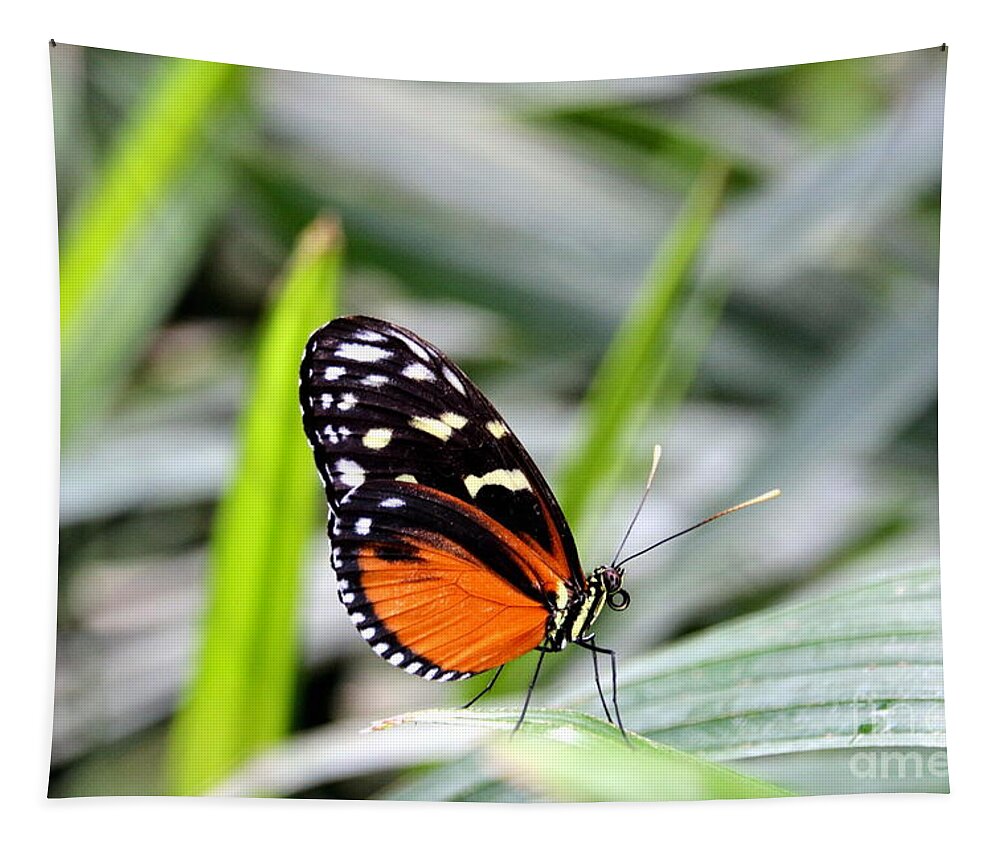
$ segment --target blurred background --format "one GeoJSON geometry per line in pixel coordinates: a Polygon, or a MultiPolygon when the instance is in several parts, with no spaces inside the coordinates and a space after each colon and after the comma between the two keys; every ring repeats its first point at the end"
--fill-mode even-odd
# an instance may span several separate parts
{"type": "MultiPolygon", "coordinates": [[[[52,48],[62,290],[62,435],[58,638],[51,796],[204,792],[231,778],[230,790],[302,796],[560,800],[559,789],[528,787],[468,750],[461,736],[424,736],[386,747],[356,734],[378,719],[425,707],[457,707],[471,694],[401,674],[368,651],[337,600],[314,471],[300,548],[294,531],[281,574],[294,640],[282,663],[276,722],[220,771],[178,786],[171,764],[191,762],[218,733],[203,723],[209,682],[251,683],[261,670],[211,672],[246,637],[220,614],[245,586],[225,588],[226,539],[241,533],[216,510],[237,492],[254,445],[254,402],[269,388],[266,367],[293,353],[287,376],[294,396],[300,337],[336,313],[370,313],[408,326],[449,353],[493,400],[560,494],[576,530],[586,571],[612,556],[643,484],[654,442],[664,444],[662,471],[627,551],[634,551],[736,500],[781,486],[783,499],[711,526],[629,565],[630,611],[602,616],[600,640],[620,652],[625,723],[651,737],[803,793],[947,789],[947,776],[931,764],[945,746],[937,578],[936,305],[945,52],[938,48],[855,60],[715,74],[583,82],[496,85],[386,81],[242,68],[62,45],[52,48]],[[645,317],[657,317],[650,373],[637,353],[634,391],[608,423],[598,374],[613,375],[645,317]],[[285,762],[240,785],[244,759],[275,743],[285,762]],[[308,284],[310,255],[326,261],[320,285],[308,284]]],[[[596,710],[588,655],[567,653],[544,677],[537,704],[596,710]]],[[[497,703],[520,705],[523,675],[515,670],[497,703]]]]}

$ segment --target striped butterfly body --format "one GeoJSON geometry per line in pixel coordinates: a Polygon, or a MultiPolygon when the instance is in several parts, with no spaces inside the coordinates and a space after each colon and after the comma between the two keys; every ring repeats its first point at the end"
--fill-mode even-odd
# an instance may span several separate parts
{"type": "Polygon", "coordinates": [[[435,681],[460,680],[496,668],[536,648],[544,655],[576,642],[596,653],[613,654],[594,644],[592,626],[605,604],[617,610],[629,605],[618,568],[603,566],[585,577],[568,524],[541,473],[495,408],[453,361],[436,348],[407,329],[370,317],[346,317],[333,320],[310,337],[301,367],[300,396],[304,423],[330,507],[329,530],[340,598],[361,635],[381,658],[411,674],[435,681]]]}

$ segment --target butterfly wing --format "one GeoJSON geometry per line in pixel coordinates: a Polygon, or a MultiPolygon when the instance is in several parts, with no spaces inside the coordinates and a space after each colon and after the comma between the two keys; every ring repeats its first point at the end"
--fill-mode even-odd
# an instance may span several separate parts
{"type": "Polygon", "coordinates": [[[305,425],[331,506],[335,506],[347,491],[365,481],[412,480],[473,503],[502,526],[547,552],[568,582],[581,589],[585,584],[573,538],[557,501],[535,464],[494,407],[454,363],[436,348],[406,329],[369,317],[344,317],[328,323],[310,338],[301,369],[300,397],[305,425]]]}
{"type": "Polygon", "coordinates": [[[569,591],[548,559],[473,505],[423,485],[402,482],[367,482],[343,498],[332,523],[333,563],[337,572],[340,596],[361,634],[377,654],[411,674],[438,680],[460,679],[496,667],[533,649],[543,641],[551,608],[566,604],[569,591]]]}
{"type": "Polygon", "coordinates": [[[341,592],[359,629],[376,651],[412,673],[474,673],[526,652],[541,640],[549,611],[583,589],[585,582],[569,526],[538,469],[494,407],[454,363],[433,346],[406,329],[369,317],[345,317],[330,322],[311,336],[301,368],[300,396],[304,423],[331,508],[330,529],[341,592]],[[485,646],[458,656],[428,642],[427,631],[449,636],[456,646],[473,641],[477,631],[485,646]],[[394,591],[412,584],[414,575],[424,577],[404,612],[390,608],[394,591]],[[449,611],[449,618],[436,620],[437,611],[449,611]]]}

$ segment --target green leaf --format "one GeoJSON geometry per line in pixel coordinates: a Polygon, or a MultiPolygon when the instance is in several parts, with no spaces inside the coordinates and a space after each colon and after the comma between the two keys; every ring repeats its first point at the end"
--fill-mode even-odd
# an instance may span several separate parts
{"type": "Polygon", "coordinates": [[[632,734],[626,747],[617,728],[591,716],[572,710],[535,709],[528,712],[520,732],[511,737],[520,709],[428,710],[409,713],[375,723],[367,730],[333,728],[307,732],[248,763],[212,793],[230,796],[289,794],[321,783],[344,779],[367,770],[378,771],[457,758],[444,771],[432,772],[417,784],[383,791],[379,796],[400,799],[415,797],[440,800],[454,798],[453,789],[468,791],[470,784],[477,789],[466,796],[483,800],[620,801],[769,797],[790,794],[781,788],[632,734]]]}
{"type": "Polygon", "coordinates": [[[592,381],[583,406],[583,439],[562,472],[559,482],[560,503],[572,527],[577,528],[600,506],[618,477],[632,440],[644,423],[651,407],[664,391],[673,363],[668,347],[687,294],[684,285],[690,281],[691,270],[708,233],[726,182],[726,168],[710,161],[693,188],[673,228],[661,246],[648,271],[646,281],[622,321],[592,381]]]}
{"type": "Polygon", "coordinates": [[[922,565],[878,575],[816,597],[732,621],[635,661],[623,674],[620,686],[621,709],[635,729],[659,740],[723,760],[802,750],[863,745],[893,745],[902,740],[924,746],[943,746],[942,694],[938,572],[934,565],[922,565]],[[909,725],[899,725],[901,704],[926,702],[928,711],[909,725]]]}
{"type": "Polygon", "coordinates": [[[128,258],[114,264],[101,283],[93,288],[87,310],[80,310],[72,322],[65,326],[61,350],[61,413],[63,438],[75,438],[85,422],[97,420],[157,327],[168,314],[188,284],[232,196],[232,179],[227,165],[213,157],[204,157],[161,195],[156,204],[130,238],[128,258]]]}
{"type": "Polygon", "coordinates": [[[307,337],[334,313],[334,295],[341,257],[340,231],[336,224],[320,219],[303,234],[287,271],[282,289],[265,323],[257,362],[255,386],[241,422],[242,452],[235,478],[219,507],[212,537],[212,570],[208,613],[204,627],[200,658],[187,701],[176,718],[172,744],[173,789],[180,795],[203,792],[256,750],[283,737],[289,728],[297,663],[297,603],[304,550],[316,516],[318,490],[311,455],[302,434],[298,396],[298,368],[307,337]]]}
{"type": "MultiPolygon", "coordinates": [[[[620,629],[644,635],[669,636],[700,613],[714,610],[779,580],[797,579],[808,564],[789,560],[769,542],[783,536],[803,537],[800,524],[813,522],[808,511],[833,466],[848,470],[862,458],[880,453],[895,435],[936,397],[936,294],[914,286],[896,306],[862,329],[855,341],[820,371],[814,372],[811,386],[802,389],[799,403],[778,421],[778,430],[759,446],[738,478],[739,486],[702,506],[703,514],[778,486],[784,496],[759,512],[743,512],[656,552],[660,555],[630,574],[629,589],[634,601],[659,600],[670,604],[633,605],[626,618],[601,620],[602,640],[613,646],[620,629]]],[[[843,513],[838,522],[846,526],[853,512],[860,527],[869,509],[862,505],[843,513]]]]}
{"type": "MultiPolygon", "coordinates": [[[[895,791],[948,791],[937,566],[917,565],[862,573],[811,597],[712,628],[620,667],[621,712],[630,729],[700,759],[724,764],[801,794],[895,791]]],[[[448,765],[390,790],[392,797],[422,799],[446,794],[449,799],[504,799],[510,791],[475,763],[467,760],[448,765]]],[[[590,681],[567,704],[588,713],[601,711],[590,681]]]]}
{"type": "MultiPolygon", "coordinates": [[[[484,775],[528,789],[534,799],[560,801],[643,801],[767,797],[789,795],[785,790],[640,736],[630,736],[631,747],[626,747],[617,728],[591,716],[568,710],[531,710],[519,734],[488,737],[480,766],[484,775]]],[[[518,711],[429,710],[395,718],[375,728],[402,724],[499,727],[509,733],[518,719],[518,711]]]]}
{"type": "Polygon", "coordinates": [[[141,107],[128,121],[92,183],[73,206],[62,234],[60,256],[60,297],[63,386],[66,390],[62,434],[68,435],[107,398],[109,387],[126,372],[150,332],[168,311],[185,286],[210,232],[228,197],[228,172],[222,158],[217,158],[207,129],[237,104],[247,70],[236,66],[184,60],[166,60],[141,101],[141,107]]]}
{"type": "MultiPolygon", "coordinates": [[[[582,406],[582,439],[567,462],[558,481],[559,500],[581,551],[586,552],[589,537],[598,531],[597,517],[612,495],[631,452],[632,445],[655,403],[672,407],[681,401],[693,376],[698,357],[710,335],[722,303],[718,297],[701,299],[689,291],[691,272],[725,188],[727,167],[710,160],[694,186],[669,235],[665,238],[647,274],[645,282],[620,325],[598,369],[582,406]],[[678,329],[680,316],[689,318],[688,329],[678,329]]],[[[498,683],[496,694],[524,690],[534,661],[527,656],[509,663],[503,679],[498,683]]],[[[465,686],[470,699],[483,687],[476,681],[465,686]]]]}

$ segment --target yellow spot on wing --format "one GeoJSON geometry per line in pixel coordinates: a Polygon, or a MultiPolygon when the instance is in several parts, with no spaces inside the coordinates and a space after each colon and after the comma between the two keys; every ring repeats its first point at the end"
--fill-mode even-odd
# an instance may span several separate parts
{"type": "Polygon", "coordinates": [[[557,609],[565,609],[569,601],[569,591],[566,585],[560,582],[556,592],[556,599],[557,609]]]}
{"type": "Polygon", "coordinates": [[[455,430],[459,430],[465,426],[468,422],[467,418],[455,413],[449,412],[441,415],[440,420],[446,425],[455,430]]]}
{"type": "Polygon", "coordinates": [[[471,475],[464,477],[464,483],[471,497],[475,498],[481,488],[488,485],[497,485],[513,491],[530,489],[530,485],[523,472],[519,469],[506,470],[497,469],[480,476],[471,475]]]}
{"type": "Polygon", "coordinates": [[[396,477],[396,481],[412,483],[417,483],[416,478],[410,474],[402,474],[396,477]]]}
{"type": "Polygon", "coordinates": [[[509,433],[507,428],[501,421],[491,421],[486,424],[487,429],[495,438],[500,439],[509,433]]]}
{"type": "Polygon", "coordinates": [[[452,433],[452,428],[440,419],[425,417],[414,417],[409,421],[412,427],[432,435],[443,441],[447,441],[450,437],[452,433]]]}
{"type": "Polygon", "coordinates": [[[362,439],[363,445],[369,449],[378,450],[382,449],[390,443],[393,433],[392,429],[386,428],[373,428],[368,431],[362,439]]]}

